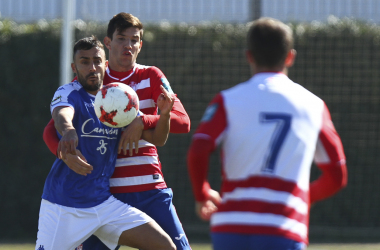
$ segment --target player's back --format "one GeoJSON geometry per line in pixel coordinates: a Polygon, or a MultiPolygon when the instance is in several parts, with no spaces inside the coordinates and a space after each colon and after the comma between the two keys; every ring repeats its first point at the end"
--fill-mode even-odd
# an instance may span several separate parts
{"type": "Polygon", "coordinates": [[[227,129],[223,136],[223,203],[212,219],[213,230],[222,230],[227,225],[236,224],[234,231],[239,232],[244,229],[252,233],[264,233],[285,235],[298,241],[307,241],[309,174],[322,121],[322,113],[325,105],[322,100],[301,86],[291,81],[286,75],[279,73],[261,73],[256,75],[248,81],[222,92],[223,99],[227,122],[227,129]],[[241,208],[245,208],[246,212],[242,212],[241,208]]]}
{"type": "MultiPolygon", "coordinates": [[[[285,74],[263,73],[254,77],[249,81],[222,92],[227,116],[228,131],[224,141],[224,162],[226,166],[233,165],[238,161],[242,166],[238,168],[234,167],[233,171],[226,170],[228,179],[238,179],[255,174],[269,173],[287,179],[293,179],[298,177],[293,176],[292,169],[296,172],[301,165],[310,165],[313,159],[317,138],[321,126],[324,104],[322,100],[301,86],[292,82],[285,74]]],[[[308,180],[304,178],[302,188],[307,186],[308,180]]]]}

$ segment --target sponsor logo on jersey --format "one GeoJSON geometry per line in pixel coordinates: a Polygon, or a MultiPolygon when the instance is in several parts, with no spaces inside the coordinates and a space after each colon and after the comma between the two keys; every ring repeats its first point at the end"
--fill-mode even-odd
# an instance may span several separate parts
{"type": "Polygon", "coordinates": [[[166,78],[162,78],[160,79],[162,83],[164,88],[170,93],[172,94],[174,93],[171,88],[170,84],[166,78]]]}
{"type": "Polygon", "coordinates": [[[153,177],[154,181],[155,180],[160,178],[160,175],[158,174],[154,174],[153,177]]]}
{"type": "Polygon", "coordinates": [[[117,139],[118,131],[119,130],[114,128],[110,128],[96,127],[90,125],[92,124],[90,123],[95,124],[95,121],[92,117],[84,122],[81,129],[82,133],[81,137],[93,137],[111,139],[117,139]]]}
{"type": "Polygon", "coordinates": [[[45,250],[43,245],[40,245],[38,249],[39,250],[45,250]]]}
{"type": "Polygon", "coordinates": [[[58,96],[52,100],[51,105],[52,106],[62,101],[62,96],[60,95],[58,96]]]}
{"type": "Polygon", "coordinates": [[[201,120],[201,122],[206,122],[211,120],[214,116],[217,110],[219,105],[216,103],[214,104],[213,104],[207,107],[203,116],[201,120]]]}

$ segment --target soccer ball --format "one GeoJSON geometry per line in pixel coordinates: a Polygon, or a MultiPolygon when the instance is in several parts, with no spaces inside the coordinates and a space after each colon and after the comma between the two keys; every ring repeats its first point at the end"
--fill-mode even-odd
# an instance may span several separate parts
{"type": "Polygon", "coordinates": [[[116,128],[120,128],[128,125],[136,118],[139,107],[139,99],[136,93],[132,88],[125,84],[116,82],[118,83],[113,83],[103,86],[96,95],[94,104],[95,112],[100,121],[104,124],[110,127],[116,128]]]}

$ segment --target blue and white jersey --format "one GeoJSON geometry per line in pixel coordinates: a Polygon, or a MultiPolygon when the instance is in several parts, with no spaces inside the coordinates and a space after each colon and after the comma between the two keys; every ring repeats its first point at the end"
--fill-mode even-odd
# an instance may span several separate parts
{"type": "Polygon", "coordinates": [[[85,176],[80,175],[71,170],[61,159],[56,159],[46,180],[43,192],[42,198],[54,203],[66,206],[80,208],[86,208],[95,206],[103,202],[111,196],[109,184],[109,180],[114,171],[117,154],[118,143],[121,133],[121,129],[108,127],[100,122],[95,113],[94,108],[94,102],[95,96],[88,93],[84,90],[79,82],[73,80],[73,82],[60,87],[55,94],[51,104],[51,113],[56,107],[63,106],[68,106],[74,109],[75,113],[72,121],[77,133],[79,142],[77,149],[79,149],[87,160],[93,167],[92,173],[85,176]]]}

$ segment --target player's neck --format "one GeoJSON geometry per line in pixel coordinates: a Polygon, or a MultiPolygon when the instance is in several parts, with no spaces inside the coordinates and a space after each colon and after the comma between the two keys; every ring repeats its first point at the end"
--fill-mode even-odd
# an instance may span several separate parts
{"type": "Polygon", "coordinates": [[[136,64],[136,62],[135,62],[131,64],[126,66],[118,64],[115,62],[109,61],[108,67],[114,71],[119,72],[127,72],[133,69],[136,64]]]}
{"type": "Polygon", "coordinates": [[[131,68],[127,71],[120,71],[116,70],[110,65],[109,64],[108,68],[111,75],[111,76],[119,78],[123,78],[128,75],[132,72],[134,67],[131,68]]]}
{"type": "Polygon", "coordinates": [[[260,73],[282,73],[286,75],[288,75],[288,68],[284,67],[276,67],[272,68],[262,67],[255,67],[251,65],[252,76],[253,75],[260,73]]]}

